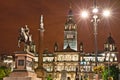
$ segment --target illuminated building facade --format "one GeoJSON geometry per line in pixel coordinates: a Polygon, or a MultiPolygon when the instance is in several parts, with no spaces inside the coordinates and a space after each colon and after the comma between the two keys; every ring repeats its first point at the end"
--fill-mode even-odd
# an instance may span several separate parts
{"type": "MultiPolygon", "coordinates": [[[[72,11],[72,9],[70,8],[65,25],[64,32],[64,37],[63,50],[60,50],[57,42],[56,41],[54,47],[54,51],[53,53],[48,51],[49,50],[45,50],[42,55],[42,59],[39,60],[43,60],[42,63],[43,68],[46,70],[46,78],[49,75],[51,75],[52,79],[55,80],[75,80],[75,78],[83,79],[84,78],[89,78],[90,80],[94,80],[94,73],[93,69],[95,65],[96,61],[95,59],[96,59],[95,53],[87,53],[84,51],[84,47],[82,41],[78,46],[77,37],[77,26],[73,18],[74,18],[72,11]]],[[[108,66],[114,64],[118,64],[118,57],[117,59],[118,54],[114,39],[112,38],[111,33],[104,44],[104,50],[100,52],[98,50],[97,59],[97,65],[104,65],[108,66]]],[[[9,60],[10,62],[9,58],[8,58],[4,60],[4,63],[8,63],[9,60]]],[[[35,61],[38,62],[38,57],[39,56],[35,57],[35,61]]],[[[37,66],[35,63],[34,68],[37,68],[38,65],[37,66]]]]}
{"type": "MultiPolygon", "coordinates": [[[[70,48],[69,44],[67,47],[68,48],[61,50],[63,51],[55,51],[52,53],[47,50],[44,51],[43,56],[43,66],[46,70],[47,71],[47,75],[51,74],[53,79],[56,80],[61,80],[64,76],[61,75],[66,75],[66,78],[72,80],[74,80],[75,79],[77,75],[75,74],[77,73],[79,74],[79,78],[85,78],[85,77],[89,78],[93,80],[94,78],[94,73],[93,69],[95,66],[95,54],[93,53],[86,53],[80,49],[79,51],[76,51],[70,48]],[[78,70],[76,73],[76,69],[78,68],[78,70]]],[[[104,46],[105,44],[104,48],[105,50],[101,52],[99,52],[97,56],[97,61],[98,59],[97,65],[104,65],[106,66],[114,64],[118,64],[118,59],[117,57],[118,53],[115,46],[115,43],[111,42],[113,43],[105,43],[104,46]],[[105,49],[106,45],[108,46],[113,45],[107,50],[105,49]],[[114,47],[115,47],[112,51],[110,48],[114,47]]],[[[111,36],[108,37],[106,42],[108,42],[112,40],[113,40],[111,36]],[[111,37],[110,39],[108,38],[111,37]]],[[[57,50],[58,47],[55,43],[55,50],[57,50]]],[[[82,46],[81,49],[83,46],[83,44],[79,46],[82,46]]]]}
{"type": "MultiPolygon", "coordinates": [[[[86,53],[85,54],[83,45],[82,41],[78,46],[77,43],[77,26],[74,21],[73,18],[72,10],[70,8],[68,15],[67,20],[65,24],[64,35],[64,43],[63,50],[59,50],[59,47],[57,42],[55,43],[54,48],[54,52],[52,53],[47,50],[46,49],[43,53],[43,66],[46,71],[47,71],[47,75],[52,75],[52,78],[55,80],[75,80],[75,78],[88,78],[93,80],[94,78],[94,73],[93,69],[95,66],[96,61],[95,60],[95,53],[86,53]],[[76,47],[79,46],[79,49],[76,47]]],[[[117,49],[115,45],[115,42],[111,36],[111,34],[110,34],[106,41],[104,45],[104,50],[100,52],[98,52],[97,57],[97,65],[104,65],[108,66],[110,64],[118,64],[117,54],[118,55],[117,49]]]]}

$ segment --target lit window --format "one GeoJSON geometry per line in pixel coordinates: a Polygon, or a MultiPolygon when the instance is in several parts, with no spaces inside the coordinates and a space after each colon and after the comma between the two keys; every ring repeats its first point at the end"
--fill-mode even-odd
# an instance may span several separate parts
{"type": "Polygon", "coordinates": [[[112,57],[116,56],[114,55],[116,54],[111,54],[112,57]]]}
{"type": "Polygon", "coordinates": [[[108,59],[110,58],[106,57],[106,61],[110,60],[108,59]]]}

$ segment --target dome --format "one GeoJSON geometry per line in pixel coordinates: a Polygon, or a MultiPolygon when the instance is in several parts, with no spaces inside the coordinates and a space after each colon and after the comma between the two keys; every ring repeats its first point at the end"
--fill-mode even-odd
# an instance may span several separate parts
{"type": "Polygon", "coordinates": [[[107,39],[106,43],[112,44],[116,44],[115,43],[114,39],[111,37],[111,34],[107,39]]]}

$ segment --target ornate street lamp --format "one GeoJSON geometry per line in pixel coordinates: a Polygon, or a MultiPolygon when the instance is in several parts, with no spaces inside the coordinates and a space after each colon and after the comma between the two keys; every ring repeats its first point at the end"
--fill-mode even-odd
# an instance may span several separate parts
{"type": "Polygon", "coordinates": [[[103,10],[102,15],[99,10],[99,9],[96,4],[96,0],[94,0],[94,5],[91,13],[89,14],[88,15],[88,11],[84,10],[81,14],[82,17],[84,18],[88,18],[89,15],[91,17],[91,21],[93,24],[94,29],[93,27],[94,31],[94,38],[95,52],[95,66],[97,66],[98,62],[97,58],[98,50],[97,36],[98,32],[98,23],[100,20],[99,16],[100,17],[101,14],[103,17],[107,17],[110,16],[110,11],[106,9],[107,10],[103,10]]]}

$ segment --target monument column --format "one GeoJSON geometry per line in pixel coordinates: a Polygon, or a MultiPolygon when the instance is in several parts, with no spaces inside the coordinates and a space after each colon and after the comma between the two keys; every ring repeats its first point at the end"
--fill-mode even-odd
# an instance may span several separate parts
{"type": "Polygon", "coordinates": [[[39,48],[38,52],[39,50],[38,60],[39,58],[38,64],[39,62],[38,66],[41,67],[43,62],[43,55],[42,57],[43,49],[43,45],[44,33],[45,29],[44,29],[43,16],[42,14],[41,16],[41,20],[40,23],[41,21],[40,26],[38,30],[39,30],[39,43],[38,50],[39,48]]]}
{"type": "Polygon", "coordinates": [[[44,15],[41,15],[40,26],[38,30],[39,30],[39,38],[38,42],[39,40],[38,44],[39,42],[38,47],[38,66],[36,70],[37,76],[38,77],[43,79],[41,80],[44,80],[45,75],[45,71],[43,67],[43,55],[42,57],[43,50],[43,46],[44,32],[45,30],[44,29],[43,16],[44,15]]]}

